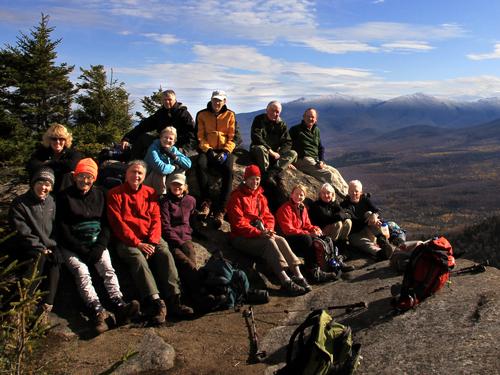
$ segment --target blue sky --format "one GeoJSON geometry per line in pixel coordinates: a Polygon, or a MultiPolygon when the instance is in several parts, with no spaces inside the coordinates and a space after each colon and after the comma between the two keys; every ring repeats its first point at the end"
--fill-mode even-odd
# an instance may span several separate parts
{"type": "Polygon", "coordinates": [[[27,33],[39,22],[41,12],[50,15],[49,25],[56,27],[52,38],[63,38],[58,50],[58,59],[76,66],[72,79],[76,82],[80,67],[101,64],[119,80],[124,82],[139,110],[139,99],[161,87],[174,89],[179,100],[188,106],[193,114],[205,106],[213,89],[224,89],[228,94],[228,106],[237,112],[246,112],[264,108],[268,101],[275,99],[285,102],[306,96],[339,94],[384,99],[419,92],[443,98],[472,100],[500,95],[500,1],[474,0],[332,0],[319,1],[299,0],[229,0],[223,1],[203,0],[89,0],[85,1],[65,0],[0,0],[0,42],[13,44],[20,31],[27,33]]]}

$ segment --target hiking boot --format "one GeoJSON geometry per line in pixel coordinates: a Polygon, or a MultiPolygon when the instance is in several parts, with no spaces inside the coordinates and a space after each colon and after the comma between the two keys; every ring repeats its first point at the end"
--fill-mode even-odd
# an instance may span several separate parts
{"type": "Polygon", "coordinates": [[[150,323],[153,325],[160,325],[164,323],[165,323],[167,311],[166,305],[162,299],[158,298],[159,299],[154,299],[151,303],[151,309],[149,314],[150,318],[150,323]]]}
{"type": "Polygon", "coordinates": [[[179,318],[184,319],[188,319],[193,317],[194,316],[194,312],[192,308],[181,303],[180,298],[180,294],[178,294],[174,296],[168,301],[168,308],[170,315],[179,318]]]}
{"type": "Polygon", "coordinates": [[[109,327],[108,323],[113,323],[114,319],[112,315],[107,311],[103,308],[100,302],[96,302],[91,306],[92,312],[91,321],[93,325],[94,330],[98,335],[107,331],[109,327]]]}
{"type": "Polygon", "coordinates": [[[332,281],[337,281],[339,278],[338,274],[334,272],[327,272],[323,271],[318,267],[316,267],[316,268],[312,270],[312,279],[313,279],[315,283],[322,283],[332,281]]]}
{"type": "Polygon", "coordinates": [[[351,265],[348,265],[342,261],[339,261],[340,270],[344,273],[350,272],[355,270],[355,267],[351,265]]]}
{"type": "Polygon", "coordinates": [[[294,283],[300,286],[306,290],[306,292],[308,292],[312,291],[312,289],[305,278],[301,277],[294,276],[291,278],[294,283]]]}
{"type": "MultiPolygon", "coordinates": [[[[385,259],[389,259],[391,258],[393,253],[394,253],[394,247],[391,245],[386,237],[382,235],[378,235],[376,238],[377,245],[380,247],[383,252],[385,259]]],[[[377,259],[382,256],[377,253],[377,259]]]]}
{"type": "Polygon", "coordinates": [[[140,308],[139,302],[135,300],[130,301],[132,302],[127,303],[121,298],[115,298],[112,302],[114,306],[115,315],[118,325],[122,325],[129,324],[131,319],[139,314],[140,308]]]}
{"type": "Polygon", "coordinates": [[[307,293],[307,292],[302,286],[298,285],[291,280],[291,279],[282,284],[282,285],[280,289],[283,293],[290,297],[299,296],[307,293]]]}

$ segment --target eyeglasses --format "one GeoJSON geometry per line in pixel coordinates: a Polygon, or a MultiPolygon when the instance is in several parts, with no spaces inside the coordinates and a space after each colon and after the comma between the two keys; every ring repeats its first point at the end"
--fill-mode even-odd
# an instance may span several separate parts
{"type": "Polygon", "coordinates": [[[66,139],[61,137],[50,137],[50,140],[54,142],[62,142],[66,141],[66,139]]]}
{"type": "Polygon", "coordinates": [[[93,181],[95,180],[94,176],[91,175],[86,173],[80,173],[76,175],[75,174],[75,178],[82,181],[93,181]]]}

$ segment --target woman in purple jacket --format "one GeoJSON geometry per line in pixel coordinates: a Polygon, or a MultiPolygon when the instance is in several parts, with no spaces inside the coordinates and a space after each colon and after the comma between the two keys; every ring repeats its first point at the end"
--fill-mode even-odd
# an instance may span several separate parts
{"type": "Polygon", "coordinates": [[[195,293],[199,288],[198,275],[196,263],[196,255],[192,239],[192,230],[190,222],[191,218],[196,207],[196,199],[187,193],[186,176],[181,173],[175,173],[170,175],[167,181],[167,194],[163,195],[160,201],[160,208],[162,224],[162,237],[167,242],[175,260],[181,282],[187,293],[190,294],[195,293]]]}

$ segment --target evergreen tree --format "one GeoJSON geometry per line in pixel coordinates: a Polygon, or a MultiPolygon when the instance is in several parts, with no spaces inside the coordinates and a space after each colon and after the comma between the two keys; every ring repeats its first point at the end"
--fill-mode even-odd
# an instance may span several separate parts
{"type": "Polygon", "coordinates": [[[48,26],[49,16],[42,14],[39,25],[30,31],[29,35],[22,33],[18,38],[15,46],[8,45],[0,52],[2,71],[2,105],[3,117],[6,113],[11,117],[18,119],[26,130],[32,133],[43,132],[51,123],[58,122],[67,123],[71,113],[70,107],[74,93],[73,85],[68,78],[74,67],[63,63],[57,66],[55,62],[57,55],[56,48],[62,39],[51,40],[51,34],[55,28],[48,26]],[[8,90],[5,90],[4,84],[8,85],[8,90]]]}
{"type": "Polygon", "coordinates": [[[105,146],[109,145],[114,142],[118,142],[125,133],[130,129],[132,120],[130,113],[132,103],[129,99],[129,93],[125,90],[123,82],[119,82],[111,77],[108,83],[106,71],[102,65],[91,66],[90,69],[80,68],[81,72],[77,86],[80,91],[75,100],[79,107],[75,110],[73,114],[75,122],[75,130],[79,143],[79,148],[88,152],[93,153],[97,152],[105,146]]]}
{"type": "Polygon", "coordinates": [[[140,112],[136,112],[136,114],[141,120],[145,118],[154,114],[163,104],[163,95],[162,93],[163,91],[161,87],[150,96],[145,96],[141,99],[141,103],[147,115],[145,115],[140,112]]]}

